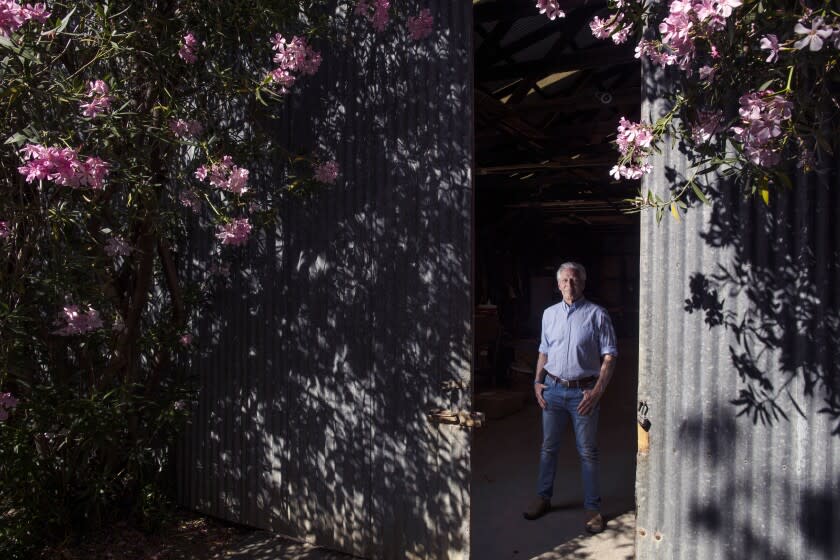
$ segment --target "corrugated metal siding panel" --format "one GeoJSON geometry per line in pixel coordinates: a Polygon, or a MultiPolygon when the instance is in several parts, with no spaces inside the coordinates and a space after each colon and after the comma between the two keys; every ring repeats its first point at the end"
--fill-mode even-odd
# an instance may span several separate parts
{"type": "MultiPolygon", "coordinates": [[[[370,558],[466,558],[469,554],[469,433],[458,428],[430,426],[424,414],[432,407],[470,408],[470,391],[443,392],[443,381],[470,382],[471,338],[472,71],[470,2],[428,2],[435,19],[435,35],[426,42],[410,43],[404,30],[392,25],[382,37],[358,20],[343,44],[334,43],[315,79],[301,80],[298,93],[289,96],[277,137],[293,149],[317,147],[336,156],[342,169],[341,184],[309,196],[284,198],[281,220],[275,231],[263,231],[249,247],[250,259],[233,275],[232,286],[216,293],[217,316],[201,325],[199,335],[207,350],[194,363],[204,383],[195,418],[181,450],[180,482],[182,503],[225,519],[269,529],[370,558]]],[[[208,253],[208,240],[199,240],[194,250],[208,253]]]]}
{"type": "MultiPolygon", "coordinates": [[[[746,199],[739,189],[722,181],[712,181],[713,201],[710,206],[693,208],[680,224],[667,215],[658,225],[650,211],[642,216],[639,399],[650,405],[650,453],[638,456],[636,557],[678,559],[750,558],[827,559],[840,557],[840,378],[837,341],[840,334],[840,184],[840,168],[835,161],[827,174],[797,175],[793,192],[773,192],[769,208],[755,197],[746,199]],[[748,407],[749,391],[756,391],[748,407]]],[[[689,175],[689,163],[675,146],[655,158],[654,171],[644,185],[664,197],[675,183],[673,178],[689,175]]],[[[666,79],[647,68],[642,115],[652,120],[662,113],[666,79]]]]}

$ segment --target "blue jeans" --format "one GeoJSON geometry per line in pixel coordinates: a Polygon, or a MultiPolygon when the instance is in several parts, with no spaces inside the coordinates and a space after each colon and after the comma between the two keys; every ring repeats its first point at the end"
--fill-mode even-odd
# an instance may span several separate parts
{"type": "Polygon", "coordinates": [[[584,509],[600,511],[599,462],[597,443],[597,428],[600,404],[586,416],[578,414],[577,408],[583,397],[583,390],[579,388],[567,388],[548,377],[545,382],[547,386],[542,394],[547,404],[542,413],[543,433],[538,484],[538,494],[547,500],[552,497],[559,450],[563,433],[570,418],[573,425],[578,453],[580,457],[584,494],[584,509]]]}

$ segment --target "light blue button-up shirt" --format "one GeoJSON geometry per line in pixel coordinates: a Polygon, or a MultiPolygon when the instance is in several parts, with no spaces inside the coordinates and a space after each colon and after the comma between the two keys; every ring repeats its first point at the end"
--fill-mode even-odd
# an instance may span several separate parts
{"type": "Polygon", "coordinates": [[[582,298],[569,305],[563,301],[544,310],[542,321],[542,331],[539,352],[548,356],[545,368],[550,374],[569,380],[597,376],[600,372],[600,357],[607,354],[617,356],[617,349],[615,332],[609,315],[603,307],[582,298]]]}

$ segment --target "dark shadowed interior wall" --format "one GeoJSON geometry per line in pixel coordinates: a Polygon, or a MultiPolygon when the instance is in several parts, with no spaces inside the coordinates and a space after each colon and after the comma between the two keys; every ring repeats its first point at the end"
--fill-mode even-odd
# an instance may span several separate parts
{"type": "MultiPolygon", "coordinates": [[[[824,172],[807,174],[793,168],[794,190],[774,189],[768,205],[719,179],[706,181],[712,204],[694,206],[680,223],[667,216],[657,225],[652,211],[642,215],[640,317],[640,400],[647,402],[651,423],[648,452],[639,454],[637,473],[638,517],[636,543],[637,558],[690,559],[828,559],[840,556],[840,337],[840,187],[838,164],[828,156],[820,163],[824,172]]],[[[655,170],[643,184],[664,198],[690,173],[689,162],[679,145],[667,147],[654,161],[655,170]]],[[[669,81],[646,67],[642,119],[653,121],[663,113],[669,81]]]]}
{"type": "MultiPolygon", "coordinates": [[[[232,521],[276,531],[368,558],[469,558],[469,431],[429,423],[425,413],[435,407],[468,409],[471,359],[472,97],[471,3],[433,0],[424,4],[436,18],[432,37],[411,43],[404,28],[394,25],[378,36],[365,20],[348,15],[351,32],[328,45],[323,43],[324,62],[316,77],[301,79],[288,97],[280,118],[270,126],[274,139],[292,150],[314,150],[337,159],[342,169],[338,184],[301,195],[288,194],[262,203],[283,205],[279,223],[258,229],[242,256],[235,258],[228,278],[205,276],[214,285],[212,310],[197,328],[200,353],[191,365],[202,387],[190,428],[180,451],[179,478],[180,501],[187,506],[232,521]]],[[[276,162],[252,171],[254,180],[288,183],[292,178],[276,162]]],[[[191,252],[210,252],[210,239],[196,239],[191,252]]]]}

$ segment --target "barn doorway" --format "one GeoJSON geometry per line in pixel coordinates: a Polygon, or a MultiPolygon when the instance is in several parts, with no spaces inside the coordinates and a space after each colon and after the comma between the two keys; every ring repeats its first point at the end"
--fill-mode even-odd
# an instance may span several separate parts
{"type": "Polygon", "coordinates": [[[574,558],[624,559],[633,557],[633,536],[638,362],[639,215],[627,213],[627,199],[637,195],[638,184],[615,181],[608,175],[617,153],[611,142],[620,116],[638,121],[640,106],[640,69],[631,46],[593,39],[588,24],[595,15],[603,15],[605,3],[581,4],[566,9],[566,18],[553,21],[538,13],[533,1],[474,0],[475,127],[474,340],[474,407],[488,416],[486,426],[475,431],[472,449],[471,530],[472,559],[488,560],[574,558]],[[620,355],[616,372],[601,403],[599,435],[603,508],[608,520],[607,531],[595,537],[584,537],[579,460],[570,431],[560,457],[552,512],[535,522],[523,519],[522,510],[534,498],[541,436],[540,415],[532,390],[542,310],[561,299],[553,276],[560,263],[571,260],[583,263],[589,272],[585,296],[609,310],[617,332],[620,355]]]}

